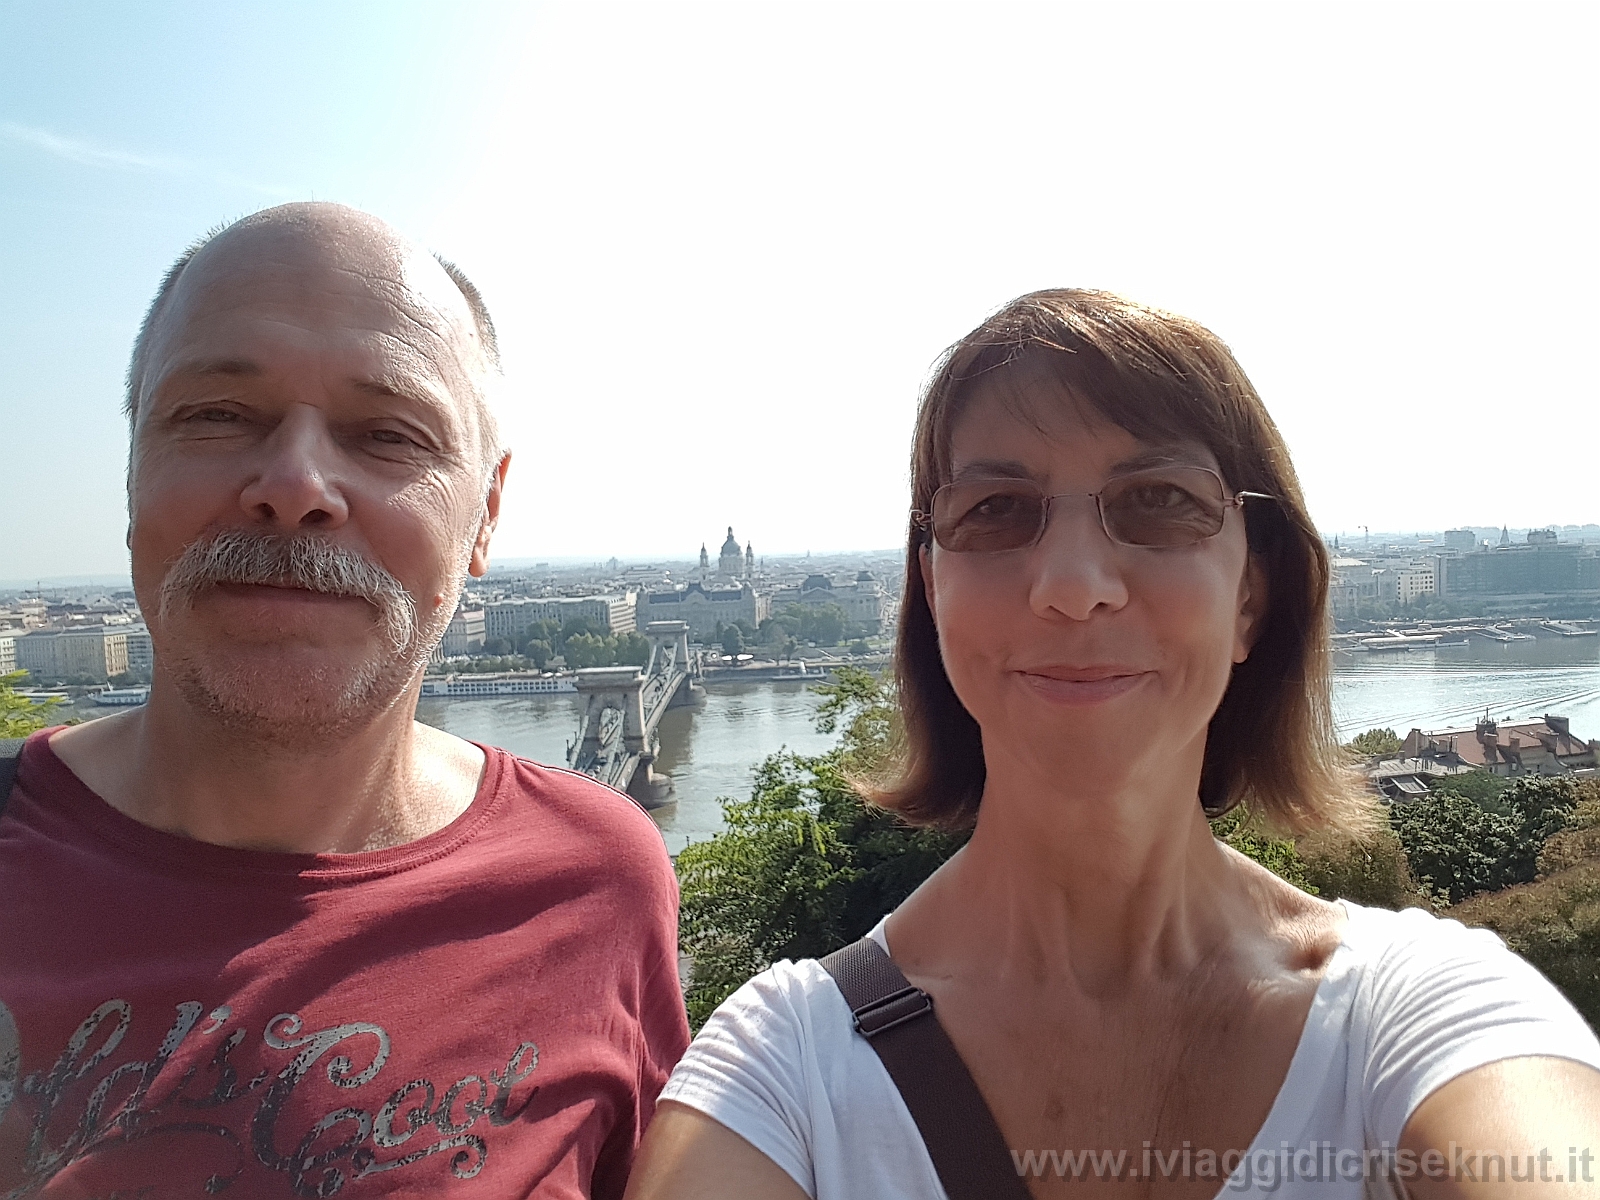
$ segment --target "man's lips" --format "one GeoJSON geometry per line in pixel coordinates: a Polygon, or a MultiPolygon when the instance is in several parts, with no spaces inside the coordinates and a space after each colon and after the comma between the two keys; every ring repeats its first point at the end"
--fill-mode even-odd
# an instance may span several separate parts
{"type": "Polygon", "coordinates": [[[326,605],[336,605],[352,603],[367,604],[365,600],[358,596],[321,592],[290,585],[254,584],[223,582],[214,585],[214,590],[225,597],[262,603],[326,605]]]}
{"type": "Polygon", "coordinates": [[[1022,668],[1015,673],[1037,694],[1048,701],[1066,704],[1096,704],[1125,694],[1154,676],[1154,672],[1131,666],[1116,664],[1073,666],[1049,664],[1022,668]]]}

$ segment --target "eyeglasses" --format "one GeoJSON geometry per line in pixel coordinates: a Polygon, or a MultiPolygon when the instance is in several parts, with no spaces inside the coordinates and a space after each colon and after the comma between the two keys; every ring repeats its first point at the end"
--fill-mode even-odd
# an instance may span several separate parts
{"type": "Polygon", "coordinates": [[[1171,466],[1131,472],[1111,478],[1099,492],[1048,495],[1030,480],[1002,478],[967,479],[944,485],[935,492],[930,513],[913,512],[913,520],[921,528],[930,530],[938,545],[947,551],[988,553],[1024,549],[1037,544],[1046,528],[1053,500],[1082,495],[1094,498],[1104,532],[1111,541],[1124,546],[1166,548],[1192,545],[1219,534],[1229,507],[1242,507],[1245,498],[1275,499],[1268,494],[1246,491],[1227,496],[1221,477],[1207,467],[1171,466]]]}

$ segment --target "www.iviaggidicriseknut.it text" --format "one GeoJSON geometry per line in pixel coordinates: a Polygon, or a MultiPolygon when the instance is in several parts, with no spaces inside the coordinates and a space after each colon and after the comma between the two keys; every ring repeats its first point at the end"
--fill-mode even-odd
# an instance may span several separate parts
{"type": "Polygon", "coordinates": [[[1146,1141],[1139,1149],[1093,1150],[1031,1149],[1010,1151],[1018,1175],[1027,1178],[1054,1178],[1064,1181],[1215,1180],[1233,1190],[1271,1192],[1288,1183],[1422,1178],[1474,1182],[1592,1182],[1595,1156],[1591,1147],[1538,1147],[1517,1151],[1464,1147],[1452,1142],[1444,1149],[1419,1151],[1391,1146],[1353,1148],[1322,1141],[1296,1147],[1282,1141],[1277,1149],[1228,1150],[1220,1152],[1183,1143],[1178,1148],[1159,1148],[1146,1141]]]}

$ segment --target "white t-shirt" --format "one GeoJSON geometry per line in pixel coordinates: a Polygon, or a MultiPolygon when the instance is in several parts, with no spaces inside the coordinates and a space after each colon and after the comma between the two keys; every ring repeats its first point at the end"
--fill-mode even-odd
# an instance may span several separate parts
{"type": "MultiPolygon", "coordinates": [[[[1385,1177],[1407,1119],[1428,1094],[1465,1071],[1500,1059],[1532,1055],[1568,1058],[1600,1068],[1600,1041],[1552,983],[1493,934],[1412,908],[1398,913],[1341,901],[1350,916],[1341,942],[1327,963],[1283,1085],[1245,1156],[1208,1166],[1197,1158],[1165,1163],[1169,1175],[1218,1179],[1218,1200],[1276,1193],[1276,1200],[1340,1200],[1395,1194],[1385,1177]]],[[[679,1064],[660,1096],[700,1110],[750,1142],[785,1170],[813,1200],[911,1200],[945,1195],[921,1137],[892,1079],[867,1040],[854,1033],[845,1000],[818,961],[783,961],[749,981],[717,1009],[679,1064]]],[[[1019,1163],[1019,1171],[1094,1175],[1095,1162],[1041,1156],[1019,1163]]],[[[1564,1149],[1553,1148],[1552,1174],[1567,1168],[1564,1149]]],[[[1122,1173],[1146,1168],[1131,1154],[1122,1173]]],[[[887,950],[883,921],[871,934],[887,950]]],[[[1529,1167],[1511,1162],[1508,1178],[1529,1167]]]]}

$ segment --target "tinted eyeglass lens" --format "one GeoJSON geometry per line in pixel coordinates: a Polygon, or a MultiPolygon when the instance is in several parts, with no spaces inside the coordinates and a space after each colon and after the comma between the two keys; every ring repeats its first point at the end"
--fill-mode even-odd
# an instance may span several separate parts
{"type": "Polygon", "coordinates": [[[1222,529],[1227,502],[1218,476],[1199,468],[1172,468],[1134,474],[1111,480],[1099,495],[1105,530],[1113,540],[1134,546],[1169,547],[1190,545],[1216,535],[1222,529]]]}
{"type": "Polygon", "coordinates": [[[933,509],[934,535],[941,547],[956,552],[993,552],[1020,548],[1033,543],[1041,527],[1046,500],[1040,489],[1022,481],[978,480],[948,485],[936,494],[933,509]]]}

